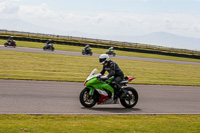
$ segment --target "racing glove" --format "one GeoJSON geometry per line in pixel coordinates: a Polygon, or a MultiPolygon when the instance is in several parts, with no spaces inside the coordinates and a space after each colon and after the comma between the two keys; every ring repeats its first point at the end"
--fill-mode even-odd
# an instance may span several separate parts
{"type": "Polygon", "coordinates": [[[107,80],[109,78],[106,76],[101,76],[100,79],[103,80],[107,80]]]}

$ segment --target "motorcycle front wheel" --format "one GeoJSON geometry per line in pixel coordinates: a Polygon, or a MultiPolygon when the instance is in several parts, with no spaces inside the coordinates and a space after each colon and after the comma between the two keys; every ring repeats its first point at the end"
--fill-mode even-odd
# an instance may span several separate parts
{"type": "Polygon", "coordinates": [[[97,102],[97,98],[95,96],[91,96],[89,95],[90,89],[88,88],[84,88],[81,92],[79,98],[80,102],[84,107],[89,108],[93,107],[97,102]]]}
{"type": "Polygon", "coordinates": [[[8,45],[8,43],[5,43],[4,46],[7,47],[8,45]]]}
{"type": "Polygon", "coordinates": [[[85,55],[85,52],[82,52],[82,55],[85,55]]]}
{"type": "Polygon", "coordinates": [[[123,89],[128,93],[127,97],[122,99],[121,97],[120,100],[120,101],[122,105],[126,108],[131,108],[135,106],[137,104],[138,100],[138,95],[137,91],[133,88],[132,87],[128,87],[123,89]]]}
{"type": "Polygon", "coordinates": [[[45,47],[44,45],[43,50],[46,51],[46,46],[45,47]]]}

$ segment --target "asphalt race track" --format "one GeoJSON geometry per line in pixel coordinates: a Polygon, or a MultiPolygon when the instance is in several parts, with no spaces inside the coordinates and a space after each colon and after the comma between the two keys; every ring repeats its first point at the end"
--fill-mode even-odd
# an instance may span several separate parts
{"type": "MultiPolygon", "coordinates": [[[[79,95],[82,89],[84,88],[83,83],[71,82],[38,81],[16,80],[4,80],[0,79],[0,114],[200,114],[200,87],[190,86],[178,86],[156,85],[137,85],[129,84],[128,86],[134,87],[138,91],[139,95],[139,101],[137,105],[133,108],[129,109],[124,108],[121,104],[97,105],[90,109],[84,107],[80,104],[79,99],[79,95]]],[[[56,54],[75,55],[82,56],[80,52],[63,51],[55,50],[54,52],[48,51],[44,51],[41,49],[20,47],[14,48],[6,48],[1,45],[0,50],[10,50],[32,52],[49,53],[56,54]]],[[[143,58],[135,57],[121,56],[117,56],[113,58],[136,60],[151,61],[160,62],[175,63],[196,65],[200,65],[200,63],[180,61],[176,61],[156,59],[143,58]]],[[[94,54],[93,57],[98,57],[100,54],[94,54]]]]}
{"type": "MultiPolygon", "coordinates": [[[[0,45],[0,50],[4,50],[19,51],[30,52],[41,53],[58,54],[67,55],[84,56],[90,56],[88,55],[82,55],[81,50],[79,51],[81,52],[66,51],[56,50],[52,52],[53,51],[45,51],[41,48],[42,49],[37,48],[33,48],[21,47],[11,48],[13,47],[8,48],[10,47],[5,47],[2,45],[0,45]]],[[[137,60],[145,61],[156,62],[175,63],[182,64],[199,65],[200,65],[200,63],[196,62],[179,61],[172,60],[158,59],[148,58],[136,57],[126,56],[116,55],[115,57],[111,56],[109,57],[119,59],[137,60]]],[[[99,57],[100,54],[93,53],[92,57],[99,57]]]]}
{"type": "Polygon", "coordinates": [[[134,87],[138,91],[139,95],[139,101],[137,105],[133,108],[129,109],[124,108],[121,104],[97,105],[90,109],[85,108],[80,104],[79,99],[79,95],[82,89],[84,88],[83,83],[69,82],[40,81],[13,80],[0,80],[0,114],[200,114],[200,87],[186,86],[145,85],[137,85],[129,84],[128,86],[134,87]]]}

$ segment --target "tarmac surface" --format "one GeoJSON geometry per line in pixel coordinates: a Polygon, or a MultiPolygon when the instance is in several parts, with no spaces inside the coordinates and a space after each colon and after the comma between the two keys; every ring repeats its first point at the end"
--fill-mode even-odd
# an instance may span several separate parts
{"type": "Polygon", "coordinates": [[[178,86],[156,85],[138,85],[128,84],[128,86],[133,87],[138,91],[139,96],[139,100],[137,104],[134,108],[128,109],[124,108],[120,103],[118,104],[96,105],[92,108],[89,109],[82,106],[79,101],[79,95],[82,89],[84,88],[83,83],[71,82],[38,81],[14,80],[0,80],[0,114],[200,114],[200,87],[188,86],[178,86]]]}
{"type": "MultiPolygon", "coordinates": [[[[41,53],[58,54],[67,55],[84,56],[90,56],[88,55],[82,55],[82,53],[81,52],[67,51],[56,50],[54,51],[45,51],[41,48],[42,49],[37,48],[33,48],[21,47],[11,48],[13,47],[5,47],[2,45],[0,45],[0,50],[3,50],[18,51],[30,52],[41,53]]],[[[115,57],[111,56],[109,57],[115,59],[115,58],[118,59],[136,60],[144,61],[157,62],[172,63],[183,64],[196,65],[200,65],[200,63],[196,62],[179,61],[174,60],[158,59],[148,58],[138,57],[126,56],[116,55],[115,57]]],[[[93,53],[92,57],[99,57],[100,54],[93,53]]]]}

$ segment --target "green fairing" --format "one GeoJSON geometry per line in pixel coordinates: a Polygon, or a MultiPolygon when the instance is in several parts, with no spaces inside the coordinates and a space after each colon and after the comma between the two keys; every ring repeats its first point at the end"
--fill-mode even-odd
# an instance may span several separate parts
{"type": "MultiPolygon", "coordinates": [[[[94,87],[95,89],[99,89],[103,91],[105,90],[103,89],[106,89],[110,91],[112,93],[114,93],[114,89],[108,84],[102,82],[98,80],[97,81],[97,77],[93,77],[93,78],[89,80],[86,84],[87,88],[91,89],[90,94],[91,96],[93,92],[94,87]]],[[[112,80],[113,79],[107,79],[109,80],[105,80],[110,83],[112,80]]]]}

